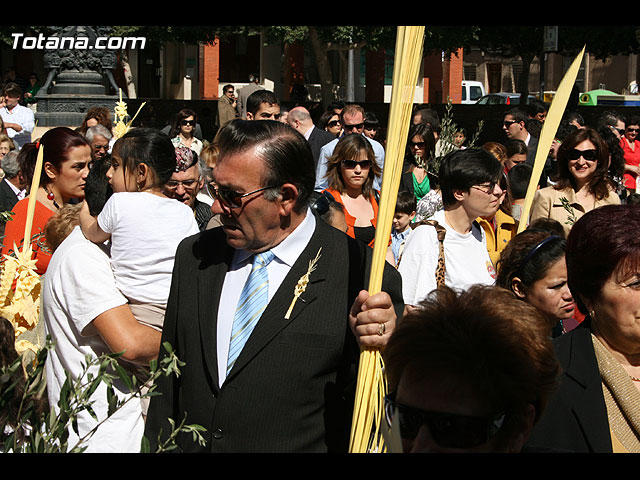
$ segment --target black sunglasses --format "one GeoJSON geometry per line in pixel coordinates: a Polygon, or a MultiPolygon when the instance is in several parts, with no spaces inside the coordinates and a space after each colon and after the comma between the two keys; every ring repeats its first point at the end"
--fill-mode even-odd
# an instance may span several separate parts
{"type": "Polygon", "coordinates": [[[483,444],[490,440],[499,430],[503,424],[505,417],[504,413],[486,417],[474,417],[449,413],[425,411],[395,402],[395,391],[385,397],[385,414],[388,425],[391,426],[393,420],[397,418],[401,437],[408,440],[414,440],[417,436],[421,427],[427,424],[432,438],[439,446],[447,448],[472,448],[483,444]]]}
{"type": "Polygon", "coordinates": [[[340,121],[338,120],[334,120],[329,122],[328,123],[328,127],[332,128],[340,125],[340,121]]]}
{"type": "Polygon", "coordinates": [[[195,120],[182,120],[181,123],[181,125],[185,126],[187,125],[191,125],[191,126],[195,125],[195,120]]]}
{"type": "Polygon", "coordinates": [[[212,199],[217,199],[222,204],[228,208],[238,208],[242,207],[242,198],[271,188],[275,188],[275,186],[266,186],[244,194],[238,192],[233,190],[218,187],[212,183],[208,183],[206,186],[207,192],[212,199]]]}
{"type": "Polygon", "coordinates": [[[419,147],[417,148],[424,149],[425,145],[425,142],[423,141],[419,142],[415,142],[411,141],[409,144],[410,148],[419,147]]]}
{"type": "Polygon", "coordinates": [[[595,149],[581,150],[573,149],[568,152],[568,160],[578,160],[581,156],[584,160],[589,161],[597,161],[597,153],[595,149]]]}
{"type": "Polygon", "coordinates": [[[369,168],[371,165],[371,160],[364,160],[360,161],[350,160],[342,160],[342,165],[347,169],[355,169],[357,165],[358,166],[362,168],[369,168]]]}
{"type": "Polygon", "coordinates": [[[354,129],[359,130],[364,128],[364,123],[360,123],[358,124],[349,125],[345,124],[343,126],[344,130],[349,131],[353,130],[354,129]]]}
{"type": "Polygon", "coordinates": [[[512,124],[519,123],[518,121],[504,121],[503,123],[504,127],[509,128],[512,124]]]}

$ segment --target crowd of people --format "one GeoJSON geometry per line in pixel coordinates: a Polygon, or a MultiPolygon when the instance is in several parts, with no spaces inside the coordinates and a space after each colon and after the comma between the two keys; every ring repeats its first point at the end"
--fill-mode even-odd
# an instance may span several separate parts
{"type": "MultiPolygon", "coordinates": [[[[317,120],[302,106],[285,109],[273,93],[254,81],[240,90],[225,85],[219,104],[219,128],[213,140],[203,139],[196,112],[184,108],[165,129],[134,128],[116,139],[108,109],[92,108],[79,128],[55,127],[33,141],[17,142],[2,157],[4,208],[14,213],[4,228],[3,255],[30,241],[42,285],[42,318],[56,346],[47,360],[49,408],[57,408],[66,374],[78,375],[86,355],[123,351],[122,364],[144,380],[150,361],[168,354],[159,346],[167,341],[183,364],[180,377],[159,377],[152,400],[135,398],[110,418],[104,389],[94,392],[94,415],[82,414],[74,436],[86,436],[89,452],[136,452],[144,435],[153,450],[171,436],[173,420],[204,426],[204,446],[187,432],[174,437],[180,452],[347,452],[360,349],[380,348],[390,386],[384,409],[389,427],[398,422],[404,452],[640,452],[640,428],[636,400],[640,400],[640,334],[635,323],[640,277],[638,221],[638,120],[607,111],[593,126],[572,111],[563,118],[539,179],[532,177],[540,130],[548,107],[541,101],[505,112],[502,137],[480,145],[467,145],[464,129],[445,139],[436,111],[416,109],[410,125],[380,293],[367,292],[378,217],[386,143],[383,122],[358,104],[334,102],[317,120]],[[23,239],[28,198],[37,195],[32,239],[23,239]],[[40,185],[30,192],[39,145],[45,146],[40,185]],[[528,219],[522,213],[529,184],[537,186],[528,219]]],[[[116,382],[117,395],[129,399],[128,387],[116,382]]],[[[5,92],[7,106],[15,93],[5,92]]]]}

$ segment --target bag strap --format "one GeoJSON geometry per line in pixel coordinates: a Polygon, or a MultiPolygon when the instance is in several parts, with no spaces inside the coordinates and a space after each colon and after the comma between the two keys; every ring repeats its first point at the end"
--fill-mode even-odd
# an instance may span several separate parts
{"type": "MultiPolygon", "coordinates": [[[[444,241],[446,234],[446,229],[435,220],[423,220],[410,225],[412,229],[414,229],[421,225],[428,225],[433,226],[436,230],[439,246],[439,252],[436,270],[435,273],[437,287],[445,286],[445,275],[446,269],[444,251],[444,241]]],[[[399,258],[398,263],[399,265],[400,260],[399,258]]]]}

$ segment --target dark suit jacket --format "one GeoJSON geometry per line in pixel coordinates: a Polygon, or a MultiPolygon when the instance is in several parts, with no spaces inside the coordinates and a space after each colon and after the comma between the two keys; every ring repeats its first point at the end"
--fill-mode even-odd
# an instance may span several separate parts
{"type": "Polygon", "coordinates": [[[527,443],[527,447],[533,450],[545,451],[611,453],[612,447],[606,407],[601,385],[601,379],[587,321],[570,332],[555,339],[554,343],[558,357],[563,369],[559,388],[550,400],[541,418],[535,427],[527,443]]]}
{"type": "MultiPolygon", "coordinates": [[[[233,251],[227,244],[222,228],[207,230],[182,242],[177,252],[162,341],[171,343],[179,359],[186,363],[179,378],[161,378],[157,384],[162,396],[152,397],[145,434],[154,450],[158,432],[169,430],[168,417],[180,422],[186,411],[188,424],[197,424],[206,428],[207,445],[203,448],[193,442],[190,434],[177,437],[179,449],[186,452],[304,452],[347,451],[359,354],[359,348],[348,324],[348,312],[357,293],[367,285],[372,250],[316,218],[317,228],[308,245],[285,279],[266,309],[222,387],[219,387],[216,347],[218,305],[225,274],[231,262],[233,251]],[[321,246],[322,252],[306,290],[297,302],[289,320],[283,318],[293,298],[294,288],[321,246]]],[[[398,272],[387,264],[383,289],[392,296],[399,319],[402,311],[401,281],[398,272]]]]}
{"type": "MultiPolygon", "coordinates": [[[[18,200],[17,196],[5,180],[6,179],[0,180],[0,212],[11,211],[18,200]]],[[[5,222],[0,220],[0,236],[4,236],[5,222]]]]}
{"type": "Polygon", "coordinates": [[[336,136],[328,131],[324,130],[314,127],[309,137],[308,141],[311,147],[312,152],[314,161],[314,166],[317,166],[319,156],[321,148],[326,144],[330,142],[336,138],[336,136]]]}

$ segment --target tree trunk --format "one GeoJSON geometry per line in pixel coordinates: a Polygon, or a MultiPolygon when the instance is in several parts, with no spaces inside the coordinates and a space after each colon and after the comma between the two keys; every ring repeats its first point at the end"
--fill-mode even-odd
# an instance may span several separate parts
{"type": "Polygon", "coordinates": [[[520,73],[519,83],[520,99],[520,105],[526,106],[528,103],[529,90],[528,83],[531,64],[533,60],[534,56],[530,54],[525,55],[521,55],[522,63],[522,70],[520,73]]]}
{"type": "Polygon", "coordinates": [[[325,109],[328,106],[330,102],[334,100],[332,72],[327,53],[327,47],[319,38],[317,30],[312,25],[309,29],[309,36],[314,54],[321,85],[321,90],[322,102],[325,109]]]}
{"type": "Polygon", "coordinates": [[[133,80],[133,76],[131,70],[128,57],[128,53],[126,50],[122,50],[121,53],[120,58],[126,83],[127,97],[131,99],[137,98],[135,85],[133,80]]]}

